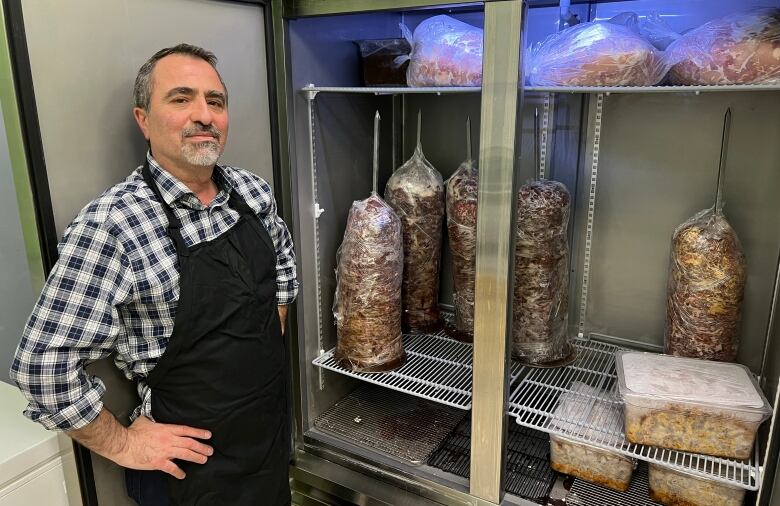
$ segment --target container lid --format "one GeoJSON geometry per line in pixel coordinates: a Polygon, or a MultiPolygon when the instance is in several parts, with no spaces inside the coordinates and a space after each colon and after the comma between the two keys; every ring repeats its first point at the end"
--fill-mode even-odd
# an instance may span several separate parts
{"type": "Polygon", "coordinates": [[[748,369],[740,364],[719,362],[642,352],[618,351],[616,355],[616,362],[621,395],[631,394],[659,399],[764,411],[770,411],[769,405],[748,369]]]}

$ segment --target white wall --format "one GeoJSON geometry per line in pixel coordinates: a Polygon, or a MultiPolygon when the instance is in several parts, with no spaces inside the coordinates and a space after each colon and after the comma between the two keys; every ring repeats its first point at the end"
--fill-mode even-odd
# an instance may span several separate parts
{"type": "Polygon", "coordinates": [[[271,182],[271,148],[265,56],[263,11],[259,6],[217,0],[24,0],[23,12],[42,137],[57,229],[59,234],[84,205],[103,190],[122,179],[143,160],[146,147],[132,117],[132,86],[138,69],[156,50],[187,41],[213,51],[219,59],[218,68],[229,89],[231,126],[227,149],[221,161],[255,172],[271,182]]]}
{"type": "Polygon", "coordinates": [[[25,246],[10,158],[4,121],[0,114],[0,239],[0,303],[0,381],[10,382],[9,371],[13,354],[20,339],[22,330],[37,295],[33,293],[33,285],[37,284],[32,277],[25,246]]]}

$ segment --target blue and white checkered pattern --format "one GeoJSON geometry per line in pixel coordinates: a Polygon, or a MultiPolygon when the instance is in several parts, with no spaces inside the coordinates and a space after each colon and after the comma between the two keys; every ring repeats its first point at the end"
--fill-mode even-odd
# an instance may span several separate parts
{"type": "MultiPolygon", "coordinates": [[[[175,249],[167,233],[167,220],[162,207],[144,181],[139,167],[122,182],[109,189],[85,207],[68,227],[59,246],[59,259],[53,269],[26,325],[11,368],[11,377],[30,401],[24,415],[52,430],[70,430],[85,426],[100,414],[105,387],[101,380],[84,372],[84,364],[116,352],[115,362],[127,378],[140,380],[138,390],[142,401],[133,416],[144,414],[151,417],[151,393],[144,380],[165,351],[173,328],[179,294],[179,276],[175,249]]],[[[230,192],[237,191],[254,211],[268,232],[276,248],[277,304],[291,304],[297,293],[295,258],[292,240],[287,228],[278,215],[270,186],[262,178],[243,170],[227,166],[215,168],[214,177],[220,191],[208,208],[182,183],[165,171],[147,154],[152,175],[164,199],[182,223],[181,233],[188,246],[214,239],[232,227],[240,214],[227,206],[230,192]]]]}

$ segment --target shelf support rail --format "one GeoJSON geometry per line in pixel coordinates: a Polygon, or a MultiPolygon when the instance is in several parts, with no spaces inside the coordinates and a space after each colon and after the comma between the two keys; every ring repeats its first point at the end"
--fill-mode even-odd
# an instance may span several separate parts
{"type": "MultiPolygon", "coordinates": [[[[319,219],[325,210],[320,207],[318,196],[318,179],[316,163],[316,140],[314,103],[318,91],[306,90],[304,93],[307,100],[307,109],[310,164],[310,171],[313,200],[312,212],[314,219],[314,259],[315,275],[314,280],[316,295],[316,302],[315,306],[317,325],[318,353],[321,357],[325,352],[325,347],[323,339],[322,304],[321,273],[320,262],[321,257],[319,235],[319,219]]],[[[325,382],[323,369],[318,367],[318,384],[320,391],[325,390],[325,382]]],[[[307,88],[315,86],[311,83],[307,88]]]]}
{"type": "MultiPolygon", "coordinates": [[[[595,98],[595,110],[589,119],[589,139],[591,140],[589,148],[590,153],[590,179],[587,198],[588,202],[586,230],[581,286],[578,331],[578,338],[585,339],[585,326],[587,310],[590,266],[593,238],[598,170],[603,113],[604,93],[598,93],[595,98]]],[[[593,104],[593,96],[590,103],[593,104]]]]}

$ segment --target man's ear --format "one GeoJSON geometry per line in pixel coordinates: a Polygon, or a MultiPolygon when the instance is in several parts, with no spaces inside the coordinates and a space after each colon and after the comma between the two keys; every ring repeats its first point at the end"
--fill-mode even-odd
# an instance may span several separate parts
{"type": "Polygon", "coordinates": [[[146,110],[140,107],[133,107],[133,114],[136,121],[146,140],[148,141],[149,137],[147,121],[148,114],[146,110]]]}

